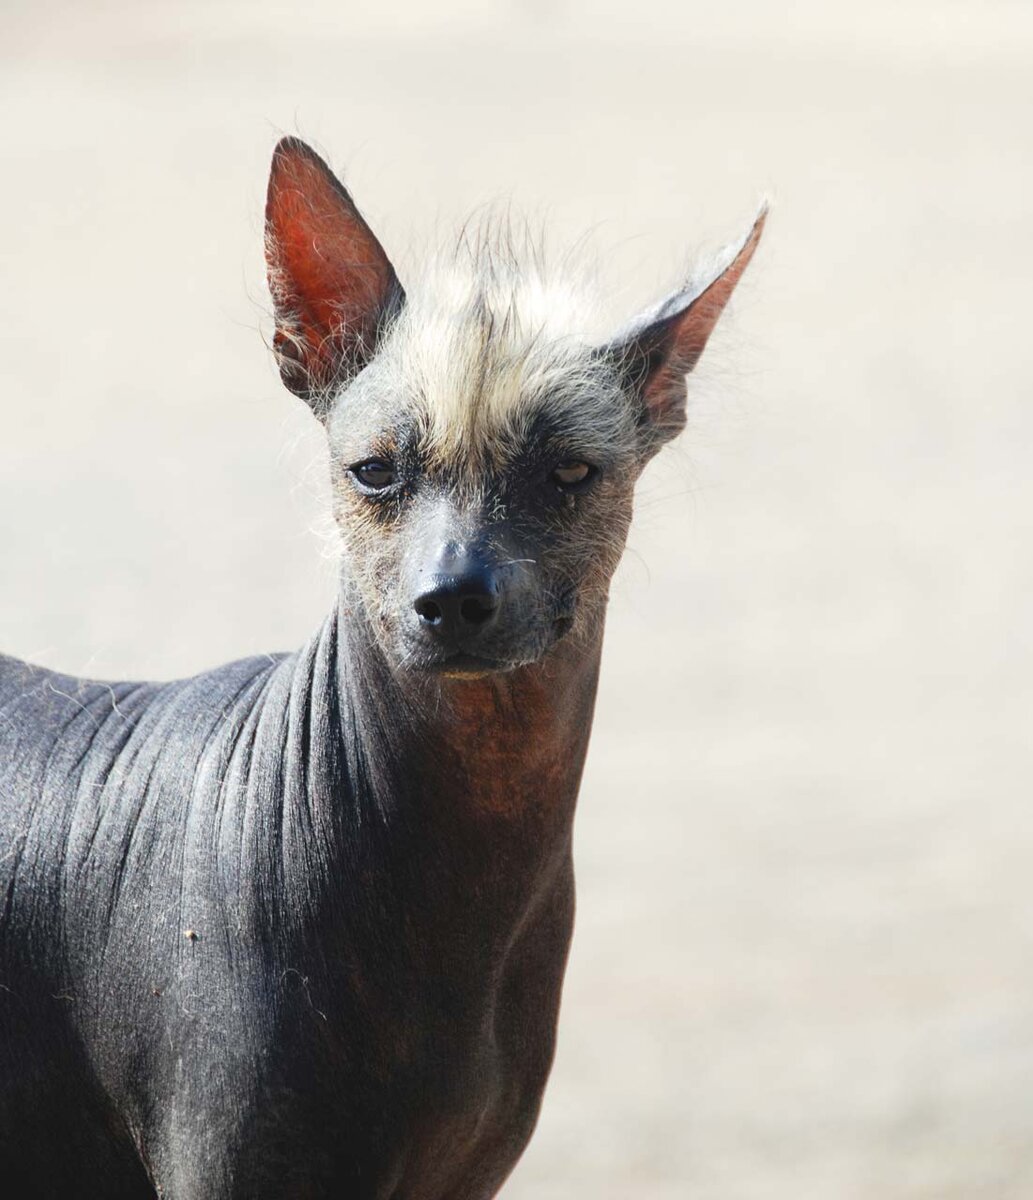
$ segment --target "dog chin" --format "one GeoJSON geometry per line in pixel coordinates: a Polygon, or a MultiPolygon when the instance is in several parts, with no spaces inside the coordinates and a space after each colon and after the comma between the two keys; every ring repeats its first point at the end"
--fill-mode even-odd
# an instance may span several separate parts
{"type": "Polygon", "coordinates": [[[463,653],[454,655],[441,661],[429,665],[424,669],[440,678],[466,680],[480,679],[512,670],[516,664],[463,653]]]}

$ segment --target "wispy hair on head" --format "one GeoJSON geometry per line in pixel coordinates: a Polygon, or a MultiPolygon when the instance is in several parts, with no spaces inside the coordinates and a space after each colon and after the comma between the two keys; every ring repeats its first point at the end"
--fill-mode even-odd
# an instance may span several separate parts
{"type": "Polygon", "coordinates": [[[420,276],[410,286],[407,301],[378,350],[379,371],[388,372],[415,405],[424,425],[425,447],[430,462],[467,463],[473,468],[507,457],[523,443],[529,426],[540,417],[552,420],[583,453],[611,453],[633,435],[633,420],[612,364],[597,351],[594,295],[569,255],[557,265],[547,252],[542,237],[528,224],[491,210],[464,226],[455,240],[430,258],[420,276]]]}

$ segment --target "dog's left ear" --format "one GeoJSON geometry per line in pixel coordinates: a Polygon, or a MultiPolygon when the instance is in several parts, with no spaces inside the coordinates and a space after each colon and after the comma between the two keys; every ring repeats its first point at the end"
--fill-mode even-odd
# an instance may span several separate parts
{"type": "Polygon", "coordinates": [[[282,138],[274,151],[267,195],[265,240],[269,285],[274,304],[276,323],[274,345],[282,380],[291,391],[306,400],[320,418],[325,420],[336,388],[368,362],[385,327],[404,303],[404,293],[389,259],[342,184],[319,155],[298,138],[282,138]]]}
{"type": "Polygon", "coordinates": [[[685,290],[678,292],[640,320],[606,348],[606,353],[614,357],[625,384],[641,406],[639,419],[647,452],[652,453],[682,430],[686,422],[686,376],[695,366],[725,306],[754,253],[762,233],[767,213],[766,205],[761,210],[745,240],[725,269],[700,292],[685,290]]]}

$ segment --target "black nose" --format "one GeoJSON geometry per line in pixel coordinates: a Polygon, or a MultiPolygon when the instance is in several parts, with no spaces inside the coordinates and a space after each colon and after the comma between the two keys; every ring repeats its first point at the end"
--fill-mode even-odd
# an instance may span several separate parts
{"type": "Polygon", "coordinates": [[[458,642],[467,640],[493,622],[499,610],[499,594],[494,574],[482,564],[469,562],[462,564],[460,570],[435,576],[433,586],[414,600],[414,608],[421,625],[444,640],[458,642]]]}

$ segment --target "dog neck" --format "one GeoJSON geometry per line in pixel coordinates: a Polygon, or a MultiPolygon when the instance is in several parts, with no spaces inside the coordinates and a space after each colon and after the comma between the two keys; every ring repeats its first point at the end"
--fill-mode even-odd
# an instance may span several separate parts
{"type": "Polygon", "coordinates": [[[377,808],[388,815],[403,806],[457,821],[476,821],[490,816],[559,829],[570,824],[588,745],[600,666],[603,620],[585,634],[560,640],[538,663],[474,678],[457,678],[397,668],[388,661],[365,621],[357,618],[345,592],[339,608],[339,680],[342,715],[377,808]]]}

